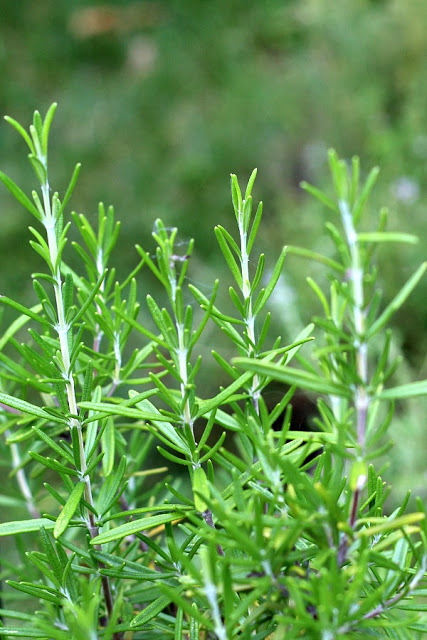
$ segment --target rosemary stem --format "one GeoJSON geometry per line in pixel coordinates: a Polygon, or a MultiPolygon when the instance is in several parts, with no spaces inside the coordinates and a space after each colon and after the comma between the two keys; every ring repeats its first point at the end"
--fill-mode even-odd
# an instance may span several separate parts
{"type": "MultiPolygon", "coordinates": [[[[66,320],[62,290],[63,286],[60,267],[59,252],[57,233],[57,226],[51,206],[48,179],[42,186],[42,194],[45,213],[44,224],[46,231],[54,282],[53,286],[57,311],[57,324],[55,328],[58,335],[63,368],[62,374],[64,378],[70,418],[69,423],[70,430],[75,430],[78,442],[80,463],[79,475],[84,484],[84,499],[92,508],[94,505],[90,476],[87,473],[87,464],[82,431],[80,421],[78,417],[79,412],[75,390],[74,378],[71,368],[71,357],[69,345],[69,340],[71,328],[66,320]]],[[[111,590],[108,576],[102,576],[101,581],[108,618],[113,614],[113,604],[111,590]]],[[[99,531],[95,523],[93,512],[87,508],[87,525],[89,533],[92,539],[98,535],[99,531]]]]}
{"type": "Polygon", "coordinates": [[[365,452],[366,440],[367,416],[370,400],[367,392],[368,376],[368,347],[365,337],[365,326],[366,322],[364,306],[363,271],[357,235],[348,201],[340,200],[339,205],[342,221],[351,259],[351,265],[349,275],[352,289],[353,303],[352,308],[354,328],[356,334],[354,344],[356,355],[357,374],[360,381],[355,387],[354,394],[354,404],[356,412],[357,438],[362,456],[365,452]]]}

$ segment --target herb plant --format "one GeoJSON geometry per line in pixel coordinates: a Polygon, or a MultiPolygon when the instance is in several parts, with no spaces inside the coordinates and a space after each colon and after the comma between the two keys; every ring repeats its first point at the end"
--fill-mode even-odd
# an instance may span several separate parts
{"type": "Polygon", "coordinates": [[[191,267],[192,241],[182,250],[176,232],[157,220],[153,234],[156,252],[137,246],[136,268],[121,282],[109,262],[120,231],[112,209],[100,205],[96,227],[85,215],[73,213],[68,221],[67,208],[80,171],[78,164],[62,199],[49,183],[48,136],[56,105],[52,105],[43,120],[37,111],[28,132],[12,118],[6,118],[29,146],[29,159],[41,188],[28,197],[7,175],[0,173],[3,183],[35,219],[31,243],[44,267],[31,278],[39,302],[31,307],[4,295],[0,302],[17,314],[0,339],[2,462],[17,490],[2,497],[3,504],[27,509],[28,518],[0,523],[0,534],[11,541],[2,557],[1,636],[63,640],[97,638],[119,640],[169,638],[174,640],[249,639],[421,638],[427,627],[424,617],[427,521],[420,500],[416,512],[406,513],[409,497],[390,514],[385,506],[388,490],[378,461],[390,447],[385,434],[393,418],[394,401],[427,394],[427,380],[393,387],[392,377],[398,363],[390,357],[391,333],[387,326],[424,274],[427,265],[423,263],[388,304],[382,304],[374,251],[381,242],[417,242],[411,234],[385,232],[387,212],[381,211],[375,231],[363,229],[367,200],[378,173],[375,168],[362,184],[357,157],[349,167],[331,151],[329,156],[334,192],[332,197],[307,184],[302,186],[332,212],[326,227],[336,249],[333,258],[296,247],[284,248],[266,281],[264,254],[254,257],[263,204],[253,205],[254,170],[243,193],[234,174],[230,180],[237,233],[218,226],[214,232],[233,279],[229,292],[232,310],[217,307],[218,281],[209,297],[185,279],[191,267]],[[268,337],[271,315],[267,305],[282,273],[286,252],[323,264],[329,272],[329,291],[307,278],[324,311],[288,345],[268,337]],[[211,354],[228,382],[209,398],[198,381],[203,364],[199,349],[207,323],[214,323],[230,342],[231,359],[214,349],[211,354]],[[317,397],[317,416],[305,432],[292,422],[292,398],[297,390],[317,397]],[[164,303],[148,295],[140,313],[136,284],[148,267],[165,291],[164,303]],[[80,243],[72,243],[83,268],[73,270],[64,258],[70,223],[79,231],[80,243]],[[267,403],[270,382],[283,383],[283,395],[273,407],[267,403]],[[157,448],[172,473],[151,465],[157,448]]]}

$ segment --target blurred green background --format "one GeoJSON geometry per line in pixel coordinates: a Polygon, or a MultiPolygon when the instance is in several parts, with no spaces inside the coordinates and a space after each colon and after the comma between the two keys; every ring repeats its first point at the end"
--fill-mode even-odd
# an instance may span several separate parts
{"type": "MultiPolygon", "coordinates": [[[[427,76],[427,3],[420,0],[270,0],[251,2],[244,0],[169,0],[100,2],[59,0],[2,0],[0,23],[0,111],[28,125],[35,107],[44,112],[53,100],[59,103],[51,144],[51,185],[62,194],[76,161],[84,165],[71,206],[95,219],[98,200],[114,205],[123,225],[115,260],[124,275],[137,261],[134,243],[152,248],[151,231],[158,216],[168,225],[179,227],[182,241],[194,236],[197,245],[189,275],[204,292],[209,292],[215,277],[226,273],[212,229],[217,222],[234,231],[229,191],[229,173],[234,172],[244,181],[254,166],[259,167],[255,196],[265,202],[265,218],[258,244],[272,266],[283,244],[297,244],[320,251],[333,251],[323,233],[326,212],[298,188],[302,178],[328,188],[327,149],[332,146],[345,158],[360,154],[364,174],[377,163],[382,172],[366,218],[366,227],[373,228],[380,205],[390,206],[390,228],[416,233],[422,239],[417,247],[393,246],[380,250],[380,283],[387,301],[426,256],[427,76]]],[[[1,188],[0,291],[21,299],[33,296],[29,274],[40,266],[38,258],[29,247],[29,215],[1,188]]],[[[304,280],[308,274],[324,279],[322,269],[290,256],[275,300],[276,330],[290,340],[319,308],[304,280]]],[[[399,412],[393,435],[397,445],[391,461],[403,491],[410,485],[421,494],[425,485],[425,441],[422,403],[414,402],[399,412]]],[[[395,349],[404,353],[407,362],[395,382],[426,377],[427,283],[425,279],[393,322],[396,329],[395,349]]],[[[5,122],[0,125],[0,167],[26,190],[35,187],[30,166],[24,162],[25,145],[5,122]]],[[[142,293],[153,284],[140,278],[142,293]]]]}

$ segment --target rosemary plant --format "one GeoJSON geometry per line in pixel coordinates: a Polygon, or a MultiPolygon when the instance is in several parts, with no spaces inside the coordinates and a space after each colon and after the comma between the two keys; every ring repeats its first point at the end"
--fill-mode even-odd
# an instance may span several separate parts
{"type": "Polygon", "coordinates": [[[381,211],[376,229],[365,231],[361,225],[377,169],[361,184],[358,158],[349,167],[331,151],[329,158],[335,194],[332,198],[307,183],[302,186],[332,212],[326,227],[337,250],[333,258],[295,247],[283,248],[269,279],[265,279],[265,256],[254,257],[263,206],[253,207],[252,191],[257,171],[253,172],[243,193],[235,175],[230,178],[236,230],[216,227],[215,234],[234,283],[229,289],[231,310],[216,306],[217,280],[209,297],[186,280],[194,243],[182,250],[176,232],[157,220],[153,234],[156,252],[136,246],[135,270],[120,283],[109,261],[120,231],[112,208],[99,207],[97,226],[87,216],[65,213],[80,170],[77,164],[64,197],[50,189],[47,141],[56,106],[52,105],[43,120],[37,111],[28,132],[12,118],[5,118],[23,137],[40,188],[29,197],[3,172],[0,180],[35,219],[30,243],[44,265],[32,278],[38,302],[33,308],[4,295],[0,301],[17,315],[0,338],[2,464],[9,469],[15,489],[2,495],[2,503],[27,512],[27,517],[0,523],[0,535],[10,540],[1,561],[3,579],[0,636],[62,640],[136,640],[283,639],[387,638],[418,640],[427,630],[424,616],[427,520],[420,500],[416,512],[406,513],[409,496],[391,513],[385,505],[388,490],[377,462],[389,446],[385,433],[393,419],[394,401],[427,394],[427,380],[392,386],[397,363],[390,358],[391,331],[386,327],[425,273],[423,263],[388,304],[382,304],[374,253],[380,242],[417,242],[411,234],[385,232],[387,212],[381,211]],[[307,278],[324,311],[289,344],[269,338],[269,301],[281,274],[287,252],[324,264],[331,274],[327,293],[311,278],[307,278]],[[203,365],[199,347],[208,322],[228,337],[232,359],[213,349],[212,358],[229,382],[208,398],[197,375],[203,365]],[[293,428],[292,399],[297,390],[317,398],[317,415],[307,432],[293,428]],[[165,291],[166,308],[149,294],[140,313],[136,284],[148,267],[165,291]],[[81,260],[81,270],[72,270],[64,257],[70,223],[79,231],[81,241],[72,245],[81,260]],[[272,381],[283,383],[283,396],[270,407],[265,390],[272,381]],[[156,447],[173,473],[149,463],[156,447]]]}

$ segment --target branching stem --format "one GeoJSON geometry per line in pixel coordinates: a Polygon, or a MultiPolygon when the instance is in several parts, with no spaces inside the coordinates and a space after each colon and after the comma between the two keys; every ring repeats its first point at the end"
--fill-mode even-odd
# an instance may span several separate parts
{"type": "MultiPolygon", "coordinates": [[[[420,568],[409,583],[401,584],[396,594],[377,606],[373,609],[362,616],[362,620],[368,620],[376,618],[386,612],[390,607],[408,596],[414,591],[425,574],[426,562],[426,558],[424,557],[420,568]]],[[[355,622],[344,625],[337,632],[341,634],[347,634],[357,623],[357,621],[353,621],[355,622]]]]}

